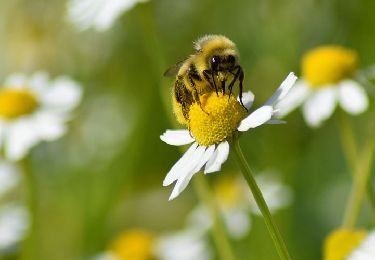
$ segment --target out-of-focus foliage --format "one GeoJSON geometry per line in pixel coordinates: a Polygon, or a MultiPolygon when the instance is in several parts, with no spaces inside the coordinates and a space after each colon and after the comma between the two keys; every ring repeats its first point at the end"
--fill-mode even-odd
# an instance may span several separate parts
{"type": "MultiPolygon", "coordinates": [[[[38,145],[32,152],[29,167],[36,180],[37,193],[35,250],[39,259],[84,259],[99,254],[107,249],[113,238],[126,229],[139,228],[150,230],[155,234],[162,234],[182,229],[190,211],[199,203],[193,184],[173,202],[167,202],[171,188],[161,187],[164,176],[180,156],[180,151],[161,142],[159,136],[165,129],[174,127],[175,123],[170,105],[170,96],[173,79],[163,78],[163,70],[193,52],[192,42],[204,34],[224,34],[237,44],[245,74],[245,88],[255,93],[255,106],[264,103],[289,71],[300,73],[300,58],[305,51],[320,44],[333,43],[343,45],[357,50],[362,68],[375,64],[374,42],[375,2],[371,0],[326,1],[310,0],[293,1],[157,0],[139,4],[121,15],[108,30],[99,32],[92,29],[78,31],[67,18],[67,1],[17,0],[0,1],[0,81],[13,72],[31,73],[43,69],[54,75],[67,74],[84,86],[83,102],[77,110],[65,136],[57,141],[38,145]]],[[[340,225],[351,182],[351,178],[340,144],[337,111],[333,117],[320,128],[312,130],[306,126],[300,113],[296,111],[286,118],[287,124],[259,128],[241,137],[241,144],[252,167],[258,172],[268,168],[277,169],[283,181],[294,193],[293,204],[274,215],[286,242],[293,259],[315,260],[321,257],[322,241],[329,231],[340,225]]],[[[277,254],[261,217],[252,217],[252,228],[247,237],[231,243],[238,259],[277,259],[277,254]]],[[[360,142],[364,144],[368,123],[374,116],[374,89],[368,86],[370,109],[362,115],[349,119],[360,142]]],[[[218,175],[232,174],[238,167],[231,157],[218,175]]],[[[366,203],[359,223],[364,227],[371,227],[369,208],[366,203]]],[[[6,259],[18,259],[19,250],[6,252],[6,259]]],[[[218,177],[214,174],[204,177],[211,183],[218,177]]]]}

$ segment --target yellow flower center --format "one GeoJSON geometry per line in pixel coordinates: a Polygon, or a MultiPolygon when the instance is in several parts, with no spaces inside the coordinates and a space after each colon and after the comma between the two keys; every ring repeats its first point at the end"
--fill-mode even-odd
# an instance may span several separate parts
{"type": "Polygon", "coordinates": [[[113,241],[110,251],[115,254],[115,256],[122,260],[130,260],[128,259],[137,260],[149,260],[154,259],[154,255],[153,250],[154,239],[152,235],[148,232],[141,230],[135,229],[123,233],[113,241]]]}
{"type": "Polygon", "coordinates": [[[367,232],[364,230],[359,230],[357,231],[345,229],[341,229],[333,232],[326,238],[324,252],[324,260],[344,260],[361,242],[367,235],[367,232]]]}
{"type": "Polygon", "coordinates": [[[218,97],[215,92],[205,94],[200,97],[201,107],[197,103],[193,103],[190,108],[189,114],[190,124],[190,129],[197,142],[201,145],[207,146],[219,143],[224,140],[233,135],[242,119],[247,115],[246,111],[238,101],[233,96],[229,97],[228,95],[219,94],[218,97]]]}
{"type": "Polygon", "coordinates": [[[339,46],[331,45],[316,48],[305,54],[302,60],[302,76],[310,83],[312,87],[316,87],[318,88],[329,84],[333,84],[353,76],[358,64],[358,60],[357,53],[353,50],[339,46]]]}
{"type": "Polygon", "coordinates": [[[2,89],[0,92],[0,117],[8,120],[12,119],[28,114],[32,113],[37,107],[38,103],[34,95],[27,90],[19,89],[2,89]]]}
{"type": "Polygon", "coordinates": [[[215,183],[214,188],[214,194],[218,204],[219,205],[224,208],[230,208],[234,207],[241,201],[242,197],[242,188],[237,178],[236,179],[233,175],[229,176],[224,176],[224,175],[218,179],[215,183]]]}

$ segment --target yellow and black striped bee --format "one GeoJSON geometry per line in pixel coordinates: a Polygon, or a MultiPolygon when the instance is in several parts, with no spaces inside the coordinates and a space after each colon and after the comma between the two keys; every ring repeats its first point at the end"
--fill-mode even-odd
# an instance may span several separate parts
{"type": "Polygon", "coordinates": [[[235,44],[230,40],[224,36],[220,35],[208,35],[198,39],[195,43],[195,53],[189,56],[184,60],[175,64],[164,73],[165,76],[176,76],[172,94],[173,108],[178,121],[183,124],[188,125],[189,119],[189,110],[191,105],[196,101],[201,107],[200,96],[206,93],[215,91],[217,95],[220,91],[225,94],[227,90],[231,96],[233,86],[238,79],[239,83],[239,99],[242,106],[242,97],[244,74],[242,69],[238,62],[239,55],[235,44]]]}

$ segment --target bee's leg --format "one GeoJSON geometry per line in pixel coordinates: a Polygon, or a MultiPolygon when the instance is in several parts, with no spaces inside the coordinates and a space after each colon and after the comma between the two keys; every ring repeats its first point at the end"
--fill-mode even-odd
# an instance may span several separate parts
{"type": "Polygon", "coordinates": [[[191,85],[193,89],[192,94],[193,92],[193,98],[198,104],[202,110],[203,111],[208,115],[210,113],[208,113],[204,110],[200,101],[198,90],[197,90],[195,82],[193,78],[189,75],[189,80],[191,85]]]}
{"type": "Polygon", "coordinates": [[[200,100],[197,89],[196,89],[194,85],[193,95],[194,95],[195,102],[196,101],[202,110],[204,112],[208,115],[210,114],[204,110],[200,101],[200,100]]]}
{"type": "Polygon", "coordinates": [[[182,78],[177,79],[174,86],[174,92],[176,101],[181,104],[182,113],[186,121],[187,120],[188,122],[189,116],[189,112],[190,106],[193,102],[193,98],[192,95],[187,89],[184,83],[182,78]]]}
{"type": "Polygon", "coordinates": [[[174,86],[174,93],[176,101],[181,104],[184,102],[182,102],[183,96],[183,90],[184,86],[182,82],[180,81],[182,80],[176,80],[174,86]]]}
{"type": "Polygon", "coordinates": [[[191,132],[190,122],[190,118],[188,121],[188,129],[190,137],[194,138],[191,132]]]}
{"type": "Polygon", "coordinates": [[[217,88],[213,73],[209,70],[205,70],[204,69],[203,74],[205,78],[209,83],[215,90],[218,97],[218,88],[217,88]],[[212,78],[212,82],[211,80],[212,78]]]}
{"type": "Polygon", "coordinates": [[[236,70],[236,74],[235,72],[234,77],[228,86],[229,94],[229,99],[232,93],[232,89],[234,84],[237,80],[239,78],[240,74],[242,71],[241,67],[240,66],[236,66],[232,71],[236,70]]]}
{"type": "Polygon", "coordinates": [[[186,121],[189,122],[189,114],[190,106],[189,106],[184,103],[182,103],[182,109],[183,115],[186,121]]]}
{"type": "Polygon", "coordinates": [[[222,81],[221,82],[221,86],[223,91],[223,95],[225,95],[225,85],[226,81],[224,80],[222,81]]]}
{"type": "Polygon", "coordinates": [[[214,71],[212,70],[211,69],[211,74],[213,81],[217,96],[218,96],[218,90],[215,79],[214,71]]]}
{"type": "Polygon", "coordinates": [[[244,74],[242,69],[240,66],[236,66],[237,71],[236,72],[233,79],[229,85],[228,88],[230,92],[229,97],[231,96],[232,90],[234,84],[237,79],[239,80],[239,100],[242,106],[248,111],[248,110],[244,105],[242,99],[243,86],[244,74]]]}
{"type": "Polygon", "coordinates": [[[239,77],[239,99],[241,104],[245,109],[247,112],[248,110],[244,105],[242,99],[243,86],[244,74],[242,70],[243,69],[241,69],[239,77]]]}

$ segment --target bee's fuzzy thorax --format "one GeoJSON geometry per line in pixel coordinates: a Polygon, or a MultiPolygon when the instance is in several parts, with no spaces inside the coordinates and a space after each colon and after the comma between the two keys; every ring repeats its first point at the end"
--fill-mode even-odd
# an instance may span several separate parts
{"type": "Polygon", "coordinates": [[[211,53],[211,52],[219,47],[222,49],[235,49],[236,47],[234,43],[226,37],[222,35],[205,35],[197,40],[194,45],[196,50],[199,51],[203,51],[207,53],[211,53]]]}

